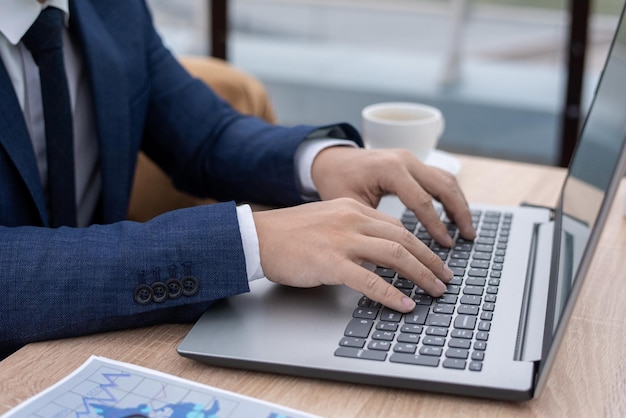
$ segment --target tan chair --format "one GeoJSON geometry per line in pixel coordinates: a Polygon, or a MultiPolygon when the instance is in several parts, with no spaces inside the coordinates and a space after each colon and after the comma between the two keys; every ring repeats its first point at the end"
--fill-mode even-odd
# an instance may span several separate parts
{"type": "MultiPolygon", "coordinates": [[[[218,59],[205,57],[184,57],[179,60],[185,68],[194,76],[204,81],[219,95],[236,109],[245,114],[255,115],[271,123],[276,123],[275,114],[264,86],[255,78],[218,59]]],[[[128,219],[143,222],[165,212],[180,208],[215,202],[209,199],[201,199],[177,190],[167,175],[144,154],[140,152],[138,159],[128,214],[128,219]]]]}

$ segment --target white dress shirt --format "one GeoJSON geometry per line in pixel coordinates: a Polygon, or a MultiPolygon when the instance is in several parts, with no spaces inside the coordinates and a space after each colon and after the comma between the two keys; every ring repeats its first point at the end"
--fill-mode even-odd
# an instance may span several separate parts
{"type": "MultiPolygon", "coordinates": [[[[48,0],[40,3],[36,0],[4,0],[3,11],[0,15],[0,58],[4,64],[13,85],[24,116],[34,149],[42,185],[47,190],[47,166],[45,132],[39,72],[30,52],[20,41],[37,18],[42,9],[48,6],[57,7],[66,13],[66,29],[63,34],[64,54],[73,117],[78,226],[88,226],[92,218],[101,192],[101,185],[97,138],[94,119],[94,113],[88,81],[88,77],[79,46],[71,38],[67,29],[69,18],[69,0],[48,0]]],[[[311,166],[316,155],[324,148],[336,145],[356,145],[351,141],[325,139],[305,140],[298,149],[295,157],[296,175],[303,197],[309,201],[318,198],[311,176],[311,166]]],[[[254,280],[264,276],[260,262],[258,238],[251,210],[248,205],[237,206],[237,213],[246,262],[248,280],[254,280]]]]}

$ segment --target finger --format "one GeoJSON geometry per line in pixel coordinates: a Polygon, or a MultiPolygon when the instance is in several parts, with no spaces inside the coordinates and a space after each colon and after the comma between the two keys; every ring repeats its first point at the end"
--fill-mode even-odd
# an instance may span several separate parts
{"type": "Polygon", "coordinates": [[[442,203],[449,219],[453,221],[457,226],[462,237],[466,239],[473,240],[476,234],[472,222],[472,218],[467,201],[455,177],[444,171],[438,169],[436,170],[441,177],[438,184],[443,185],[442,192],[434,192],[433,197],[442,203]]]}
{"type": "Polygon", "coordinates": [[[399,177],[396,181],[397,189],[393,191],[400,199],[405,206],[415,214],[424,227],[437,243],[444,246],[449,247],[454,243],[446,227],[443,223],[433,204],[433,196],[424,189],[407,170],[407,175],[399,177]]]}
{"type": "Polygon", "coordinates": [[[475,235],[475,231],[472,225],[472,220],[468,205],[464,195],[455,177],[451,174],[441,169],[420,164],[413,167],[413,171],[415,178],[424,179],[421,183],[428,194],[443,204],[447,217],[456,224],[462,237],[469,239],[474,239],[475,235]]]}
{"type": "MultiPolygon", "coordinates": [[[[439,297],[446,291],[446,286],[444,282],[433,273],[434,272],[419,261],[412,253],[399,243],[377,238],[366,238],[362,242],[363,246],[357,250],[364,261],[370,262],[374,264],[390,268],[419,286],[422,289],[432,296],[439,297]]],[[[438,263],[433,257],[439,258],[429,249],[423,248],[420,258],[427,259],[427,264],[440,266],[434,269],[443,277],[445,281],[449,281],[453,275],[451,271],[445,272],[440,259],[438,263]]]]}
{"type": "MultiPolygon", "coordinates": [[[[442,259],[412,233],[402,226],[392,226],[382,222],[370,222],[361,233],[377,240],[363,243],[362,254],[367,254],[367,261],[388,267],[393,268],[404,277],[408,278],[415,283],[421,285],[419,277],[426,277],[433,274],[440,280],[447,283],[453,276],[453,272],[447,267],[442,259]],[[397,263],[392,265],[390,259],[397,259],[397,263]],[[402,248],[396,248],[397,243],[402,248]]],[[[434,283],[434,288],[441,288],[440,284],[434,283]]]]}
{"type": "Polygon", "coordinates": [[[415,308],[415,302],[396,288],[387,282],[375,273],[363,267],[351,263],[342,271],[344,284],[371,299],[399,312],[409,312],[415,308]]]}

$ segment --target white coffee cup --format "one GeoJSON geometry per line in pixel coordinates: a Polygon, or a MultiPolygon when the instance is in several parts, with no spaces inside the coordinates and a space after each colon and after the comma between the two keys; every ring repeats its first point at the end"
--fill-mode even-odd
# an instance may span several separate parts
{"type": "Polygon", "coordinates": [[[362,111],[362,133],[365,146],[372,149],[393,148],[403,148],[409,150],[421,161],[425,161],[436,147],[445,125],[444,118],[441,111],[434,107],[418,103],[402,102],[388,102],[375,104],[365,107],[362,111]]]}

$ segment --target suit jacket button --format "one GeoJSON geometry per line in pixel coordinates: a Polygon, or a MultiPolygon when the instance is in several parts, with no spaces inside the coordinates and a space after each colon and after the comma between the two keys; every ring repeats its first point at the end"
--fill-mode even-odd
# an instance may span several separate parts
{"type": "Polygon", "coordinates": [[[196,294],[199,290],[199,282],[197,278],[193,276],[185,276],[182,280],[183,291],[183,295],[188,296],[192,296],[196,294]]]}
{"type": "Polygon", "coordinates": [[[169,298],[174,299],[179,298],[183,293],[183,287],[181,281],[175,278],[170,278],[165,283],[168,288],[169,294],[169,298]]]}
{"type": "Polygon", "coordinates": [[[151,286],[153,293],[153,301],[157,303],[160,303],[164,301],[168,298],[169,294],[168,287],[162,282],[159,281],[154,283],[151,286]]]}
{"type": "Polygon", "coordinates": [[[139,304],[144,305],[148,304],[152,301],[153,297],[153,291],[151,287],[145,284],[141,284],[135,288],[134,293],[134,300],[139,304]]]}

